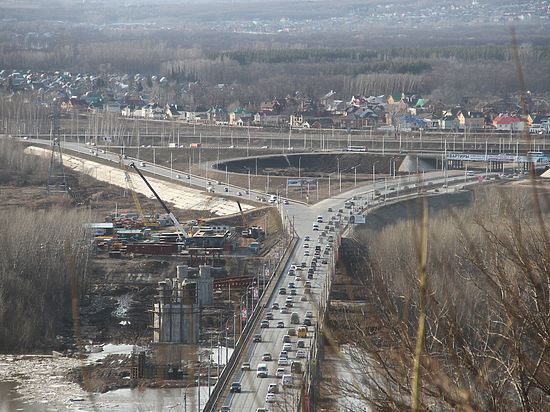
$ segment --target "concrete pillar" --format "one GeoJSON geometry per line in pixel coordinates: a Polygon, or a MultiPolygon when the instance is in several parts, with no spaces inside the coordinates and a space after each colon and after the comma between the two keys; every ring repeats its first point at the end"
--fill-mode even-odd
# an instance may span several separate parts
{"type": "Polygon", "coordinates": [[[177,278],[180,283],[182,283],[184,279],[188,277],[188,266],[186,265],[178,265],[177,268],[177,278]]]}

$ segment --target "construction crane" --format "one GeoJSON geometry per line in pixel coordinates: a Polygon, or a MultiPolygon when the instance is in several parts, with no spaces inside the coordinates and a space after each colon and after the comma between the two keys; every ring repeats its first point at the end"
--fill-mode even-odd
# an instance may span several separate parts
{"type": "Polygon", "coordinates": [[[134,188],[129,171],[127,165],[123,162],[122,158],[119,154],[119,163],[125,174],[125,178],[133,198],[138,214],[138,216],[145,227],[159,227],[158,221],[152,219],[144,214],[142,207],[137,194],[134,188]]]}
{"type": "Polygon", "coordinates": [[[136,166],[133,162],[129,165],[135,169],[135,170],[143,180],[148,187],[152,192],[169,216],[177,229],[179,233],[177,238],[182,241],[182,237],[188,239],[190,237],[179,222],[175,216],[165,203],[162,200],[141,172],[136,166]]]}

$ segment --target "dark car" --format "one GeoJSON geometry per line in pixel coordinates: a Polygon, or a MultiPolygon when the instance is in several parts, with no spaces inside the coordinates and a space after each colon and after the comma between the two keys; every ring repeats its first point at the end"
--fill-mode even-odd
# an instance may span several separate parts
{"type": "Polygon", "coordinates": [[[234,382],[231,384],[230,391],[231,393],[235,392],[236,393],[240,393],[241,391],[241,384],[238,382],[234,382]]]}
{"type": "Polygon", "coordinates": [[[303,320],[303,324],[307,326],[311,326],[312,324],[312,323],[310,318],[306,318],[303,320]]]}
{"type": "Polygon", "coordinates": [[[272,320],[273,318],[273,314],[272,312],[268,312],[267,314],[266,312],[265,319],[268,320],[272,320]]]}
{"type": "Polygon", "coordinates": [[[279,295],[286,295],[286,288],[282,287],[279,290],[279,295]]]}
{"type": "Polygon", "coordinates": [[[260,342],[262,341],[261,334],[255,334],[253,338],[253,342],[260,342]]]}

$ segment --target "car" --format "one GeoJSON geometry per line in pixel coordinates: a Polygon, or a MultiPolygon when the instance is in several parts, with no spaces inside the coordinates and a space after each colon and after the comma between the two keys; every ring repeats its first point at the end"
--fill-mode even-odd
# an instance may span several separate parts
{"type": "Polygon", "coordinates": [[[267,312],[265,316],[265,319],[268,320],[272,320],[273,318],[273,313],[271,312],[267,312]]]}
{"type": "Polygon", "coordinates": [[[284,351],[288,351],[287,352],[292,350],[292,347],[290,343],[285,343],[283,346],[284,351]]]}
{"type": "Polygon", "coordinates": [[[264,353],[262,356],[262,360],[265,361],[271,361],[272,359],[272,357],[270,353],[264,353]]]}
{"type": "Polygon", "coordinates": [[[276,370],[275,376],[278,378],[282,378],[282,377],[285,373],[285,368],[281,367],[276,370]]]}
{"type": "Polygon", "coordinates": [[[313,314],[312,311],[306,311],[305,313],[305,317],[308,318],[313,318],[313,314]]]}
{"type": "Polygon", "coordinates": [[[303,348],[305,347],[305,343],[304,340],[301,339],[297,341],[297,347],[299,348],[303,348]]]}
{"type": "Polygon", "coordinates": [[[295,274],[295,270],[291,268],[290,270],[289,268],[288,275],[290,276],[294,276],[295,274]]]}
{"type": "Polygon", "coordinates": [[[262,321],[260,325],[261,328],[269,328],[269,321],[267,320],[262,320],[262,321]]]}
{"type": "Polygon", "coordinates": [[[465,174],[468,176],[473,176],[476,174],[472,171],[469,171],[465,174]]]}
{"type": "Polygon", "coordinates": [[[144,162],[140,162],[140,166],[142,167],[146,167],[146,163],[144,162]]]}
{"type": "Polygon", "coordinates": [[[287,332],[288,335],[292,336],[296,336],[296,329],[294,328],[289,328],[287,332]]]}
{"type": "Polygon", "coordinates": [[[262,378],[267,378],[268,376],[268,371],[267,364],[263,363],[259,363],[257,367],[257,377],[262,378]]]}
{"type": "Polygon", "coordinates": [[[313,272],[309,273],[308,272],[307,278],[309,279],[313,279],[314,277],[314,276],[313,272]]]}
{"type": "Polygon", "coordinates": [[[303,350],[298,350],[296,353],[296,357],[299,358],[306,358],[306,352],[303,350]]]}
{"type": "Polygon", "coordinates": [[[330,207],[328,207],[327,211],[329,212],[333,212],[333,209],[330,207]]]}
{"type": "Polygon", "coordinates": [[[297,275],[294,280],[296,282],[298,282],[302,280],[300,276],[298,275],[297,275]]]}
{"type": "Polygon", "coordinates": [[[292,297],[291,296],[287,296],[286,298],[286,302],[292,302],[294,301],[292,297]]]}
{"type": "Polygon", "coordinates": [[[285,326],[283,321],[278,321],[277,326],[275,327],[280,328],[284,328],[285,326]]]}
{"type": "Polygon", "coordinates": [[[242,192],[240,190],[237,194],[238,196],[242,196],[242,192]]]}
{"type": "MultiPolygon", "coordinates": [[[[288,308],[292,308],[293,306],[293,301],[287,301],[285,304],[286,307],[288,308]]],[[[289,311],[285,312],[288,313],[288,312],[289,311]]]]}
{"type": "Polygon", "coordinates": [[[304,261],[302,262],[301,263],[301,268],[305,268],[307,265],[308,264],[304,261]]]}
{"type": "Polygon", "coordinates": [[[289,282],[287,287],[290,289],[292,289],[296,287],[294,283],[295,282],[289,282]]]}
{"type": "Polygon", "coordinates": [[[181,175],[179,174],[177,174],[176,177],[177,179],[181,179],[181,175]]]}
{"type": "Polygon", "coordinates": [[[227,192],[229,191],[228,187],[224,187],[224,191],[227,192]]]}
{"type": "Polygon", "coordinates": [[[256,412],[268,412],[266,408],[258,408],[257,407],[256,412]]]}
{"type": "Polygon", "coordinates": [[[250,370],[250,362],[244,362],[241,367],[241,370],[246,371],[250,370]]]}
{"type": "Polygon", "coordinates": [[[309,249],[309,244],[308,243],[304,243],[303,248],[307,249],[308,247],[309,249]]]}
{"type": "Polygon", "coordinates": [[[279,295],[286,295],[286,288],[282,287],[280,288],[279,289],[279,295]]]}
{"type": "Polygon", "coordinates": [[[280,313],[283,314],[288,314],[289,312],[288,308],[285,306],[284,306],[280,309],[280,313]]]}
{"type": "Polygon", "coordinates": [[[309,236],[305,236],[304,241],[310,241],[310,237],[309,236]]]}
{"type": "Polygon", "coordinates": [[[322,259],[321,263],[324,264],[328,264],[328,260],[325,258],[326,259],[322,259]]]}
{"type": "Polygon", "coordinates": [[[225,405],[220,408],[220,412],[230,412],[230,406],[225,405]]]}
{"type": "MultiPolygon", "coordinates": [[[[280,353],[279,358],[284,358],[288,359],[288,351],[283,349],[280,353]]],[[[284,347],[286,345],[292,345],[289,343],[284,343],[284,347]]]]}
{"type": "Polygon", "coordinates": [[[186,175],[186,179],[190,179],[192,177],[190,175],[186,175]]]}
{"type": "Polygon", "coordinates": [[[255,334],[253,338],[253,342],[260,342],[262,341],[261,334],[255,334]]]}
{"type": "Polygon", "coordinates": [[[276,302],[275,301],[272,305],[272,309],[274,310],[278,310],[279,308],[279,304],[276,302]]]}
{"type": "Polygon", "coordinates": [[[312,230],[314,231],[318,231],[319,229],[318,225],[316,224],[314,224],[312,230]]]}
{"type": "Polygon", "coordinates": [[[304,250],[304,256],[310,256],[310,254],[309,250],[305,249],[307,250],[304,250]]]}
{"type": "Polygon", "coordinates": [[[240,393],[241,391],[241,384],[238,382],[234,382],[231,384],[230,391],[232,393],[240,393]]]}
{"type": "Polygon", "coordinates": [[[285,198],[284,203],[285,205],[289,205],[289,201],[286,199],[285,198]]]}
{"type": "Polygon", "coordinates": [[[279,366],[288,366],[289,363],[288,358],[279,358],[278,363],[279,366]]]}
{"type": "Polygon", "coordinates": [[[296,294],[297,296],[297,292],[296,289],[291,289],[290,292],[290,294],[295,296],[296,294]]]}
{"type": "MultiPolygon", "coordinates": [[[[305,283],[305,287],[307,288],[312,286],[310,281],[306,281],[305,283]]],[[[307,314],[306,312],[306,317],[308,317],[307,314]]]]}
{"type": "Polygon", "coordinates": [[[312,324],[312,322],[310,318],[306,318],[303,320],[303,324],[307,326],[311,326],[312,324]]]}
{"type": "Polygon", "coordinates": [[[265,401],[267,402],[265,403],[274,403],[275,401],[275,394],[271,393],[267,393],[265,401]]]}
{"type": "Polygon", "coordinates": [[[284,335],[282,341],[283,339],[283,343],[290,343],[291,341],[291,336],[289,335],[284,335]]]}

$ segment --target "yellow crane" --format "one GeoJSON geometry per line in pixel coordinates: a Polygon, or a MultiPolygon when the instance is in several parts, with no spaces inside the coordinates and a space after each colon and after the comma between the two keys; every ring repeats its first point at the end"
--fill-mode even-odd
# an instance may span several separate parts
{"type": "Polygon", "coordinates": [[[119,163],[121,167],[125,174],[126,181],[133,198],[138,214],[138,216],[145,227],[159,227],[159,222],[144,214],[142,207],[137,194],[134,188],[128,167],[123,161],[122,156],[119,155],[119,163]]]}

